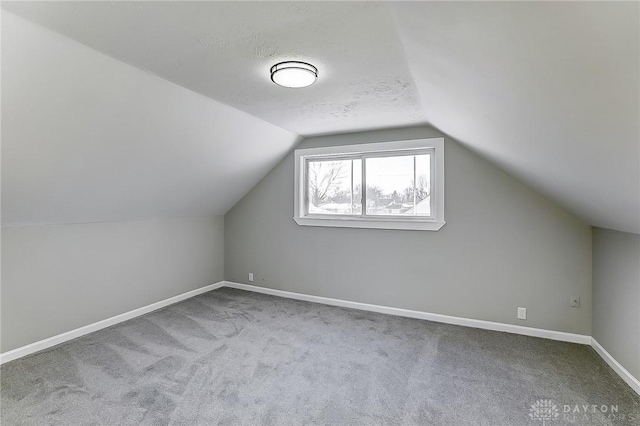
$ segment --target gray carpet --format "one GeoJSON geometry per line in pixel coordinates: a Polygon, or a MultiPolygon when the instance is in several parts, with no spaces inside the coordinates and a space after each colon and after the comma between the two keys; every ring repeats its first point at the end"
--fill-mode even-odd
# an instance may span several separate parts
{"type": "Polygon", "coordinates": [[[443,425],[543,425],[544,412],[530,410],[537,400],[553,400],[559,416],[548,419],[546,425],[619,425],[640,424],[640,398],[587,346],[468,328],[309,303],[223,288],[55,347],[35,355],[5,364],[1,369],[1,425],[35,424],[80,425],[162,425],[166,424],[295,425],[310,424],[355,425],[400,424],[443,425]],[[600,407],[594,412],[565,414],[565,405],[577,405],[617,405],[617,412],[602,414],[600,407]]]}

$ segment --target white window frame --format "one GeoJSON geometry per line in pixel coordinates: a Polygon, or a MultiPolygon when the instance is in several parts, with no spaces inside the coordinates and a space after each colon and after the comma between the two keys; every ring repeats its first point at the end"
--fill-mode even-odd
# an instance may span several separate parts
{"type": "MultiPolygon", "coordinates": [[[[410,140],[312,148],[294,150],[294,220],[298,225],[306,226],[365,228],[384,229],[437,231],[446,223],[444,219],[444,138],[431,138],[410,140]],[[326,215],[308,214],[308,203],[306,187],[307,164],[309,160],[330,158],[343,159],[357,155],[363,155],[367,157],[391,155],[409,155],[414,154],[421,154],[429,153],[431,157],[431,217],[391,216],[372,216],[366,214],[366,208],[363,204],[363,212],[362,216],[342,215],[326,215]]],[[[366,166],[363,160],[362,167],[364,176],[366,166]]]]}

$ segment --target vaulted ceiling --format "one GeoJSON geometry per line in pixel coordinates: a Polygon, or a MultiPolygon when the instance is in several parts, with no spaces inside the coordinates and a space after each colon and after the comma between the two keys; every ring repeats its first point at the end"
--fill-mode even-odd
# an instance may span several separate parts
{"type": "MultiPolygon", "coordinates": [[[[294,137],[427,123],[440,129],[595,226],[640,233],[640,4],[632,2],[265,2],[46,2],[4,2],[2,8],[112,57],[213,100],[216,108],[230,108],[215,125],[226,126],[229,134],[250,124],[267,129],[272,139],[283,138],[287,141],[259,148],[265,154],[254,162],[257,172],[245,178],[238,189],[221,193],[228,195],[220,209],[225,209],[294,144],[294,137]],[[304,90],[284,89],[269,83],[268,67],[282,59],[308,60],[319,67],[319,82],[304,90]],[[237,109],[248,113],[244,123],[230,123],[226,116],[237,109]],[[270,125],[284,130],[282,135],[270,125]]],[[[206,182],[187,173],[179,184],[167,179],[166,185],[175,185],[202,198],[205,194],[197,189],[206,182]]],[[[244,142],[253,136],[237,134],[244,142]]],[[[250,146],[240,141],[240,150],[250,146]]]]}
{"type": "Polygon", "coordinates": [[[4,3],[4,8],[127,63],[301,135],[359,130],[424,123],[424,117],[389,6],[383,3],[349,2],[188,2],[178,1],[142,2],[30,2],[4,3]],[[304,90],[283,89],[269,82],[269,69],[277,61],[290,59],[309,61],[319,68],[320,77],[317,83],[304,90]]]}
{"type": "Polygon", "coordinates": [[[408,62],[428,121],[593,225],[631,232],[640,233],[640,2],[495,2],[451,3],[426,2],[396,4],[398,26],[408,62]]]}

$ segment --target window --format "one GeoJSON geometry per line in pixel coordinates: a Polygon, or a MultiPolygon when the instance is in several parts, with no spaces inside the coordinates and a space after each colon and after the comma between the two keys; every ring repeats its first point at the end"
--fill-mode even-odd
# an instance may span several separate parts
{"type": "Polygon", "coordinates": [[[294,219],[299,225],[399,229],[438,230],[444,225],[444,138],[429,139],[365,144],[320,148],[300,149],[295,151],[295,204],[294,219]]]}

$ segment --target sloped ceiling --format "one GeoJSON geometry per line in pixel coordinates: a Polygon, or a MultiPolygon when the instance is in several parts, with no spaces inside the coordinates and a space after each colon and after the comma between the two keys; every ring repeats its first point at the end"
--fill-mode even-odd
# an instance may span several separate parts
{"type": "Polygon", "coordinates": [[[7,13],[2,15],[2,219],[5,226],[95,222],[219,214],[224,214],[297,143],[297,136],[272,124],[148,74],[7,13]]]}
{"type": "MultiPolygon", "coordinates": [[[[127,63],[302,136],[428,123],[441,129],[592,224],[640,234],[639,3],[602,2],[392,2],[3,2],[3,8],[127,63]],[[304,90],[283,89],[268,82],[268,67],[282,59],[308,60],[319,66],[319,82],[304,90]]],[[[205,193],[196,186],[190,190],[201,199],[205,193]]],[[[163,181],[169,186],[175,175],[167,174],[163,181]]],[[[281,151],[262,147],[276,158],[281,151]]],[[[228,121],[220,118],[215,125],[223,125],[228,121]]],[[[184,181],[183,192],[192,183],[184,181]]],[[[5,172],[3,139],[3,181],[5,172]]],[[[131,177],[124,175],[121,186],[131,177]]],[[[219,146],[211,144],[212,154],[219,146]]]]}
{"type": "Polygon", "coordinates": [[[351,2],[196,2],[172,1],[148,2],[73,2],[3,2],[4,8],[77,40],[97,50],[183,86],[302,135],[359,130],[423,123],[424,118],[389,7],[383,3],[351,2]],[[269,79],[269,68],[281,60],[309,61],[318,67],[320,77],[317,83],[305,90],[285,89],[272,84],[269,79]]]}
{"type": "Polygon", "coordinates": [[[398,27],[427,120],[446,133],[456,138],[593,225],[636,233],[640,232],[640,68],[639,2],[603,2],[426,2],[396,4],[398,27]]]}

